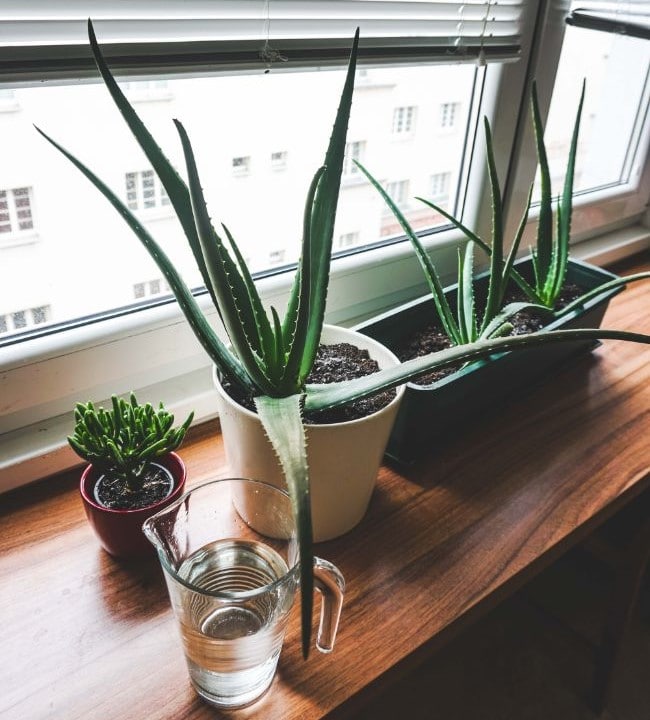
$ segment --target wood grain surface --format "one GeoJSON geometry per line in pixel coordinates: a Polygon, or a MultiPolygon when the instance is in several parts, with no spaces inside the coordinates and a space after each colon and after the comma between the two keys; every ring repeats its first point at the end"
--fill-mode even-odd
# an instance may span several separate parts
{"type": "MultiPolygon", "coordinates": [[[[554,371],[554,377],[526,391],[490,416],[477,418],[464,433],[405,473],[383,466],[368,514],[357,529],[339,540],[317,546],[317,554],[335,563],[345,575],[348,586],[336,649],[327,657],[314,650],[306,663],[301,658],[296,604],[276,677],[268,694],[256,704],[227,717],[288,720],[350,715],[377,690],[413,667],[452,635],[506,597],[647,487],[650,479],[650,347],[608,341],[598,349],[554,371]]],[[[101,550],[85,520],[77,489],[78,472],[70,472],[0,497],[0,719],[5,720],[143,720],[203,720],[221,715],[198,699],[191,688],[158,562],[118,563],[101,550]]],[[[180,452],[188,467],[188,486],[228,474],[217,422],[195,430],[180,452]]],[[[604,326],[650,333],[650,283],[639,283],[618,296],[611,304],[604,326]]],[[[646,257],[616,271],[648,266],[646,257]]]]}

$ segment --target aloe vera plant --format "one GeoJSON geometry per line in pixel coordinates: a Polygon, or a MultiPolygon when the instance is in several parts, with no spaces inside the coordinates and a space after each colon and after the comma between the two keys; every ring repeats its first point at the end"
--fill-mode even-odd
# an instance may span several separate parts
{"type": "Polygon", "coordinates": [[[546,308],[536,303],[520,302],[503,306],[505,294],[513,269],[513,265],[521,240],[528,216],[528,206],[522,218],[507,257],[504,256],[503,213],[500,188],[494,155],[490,125],[486,117],[484,121],[487,152],[487,163],[492,199],[492,238],[489,246],[476,236],[469,237],[464,251],[459,249],[457,308],[456,318],[448,301],[435,266],[406,217],[382,186],[361,163],[354,161],[381,196],[399,223],[414,249],[430,289],[441,324],[451,343],[455,345],[467,344],[482,339],[506,334],[512,327],[508,321],[513,315],[525,309],[534,308],[544,312],[546,308]],[[480,321],[477,316],[473,272],[474,249],[477,244],[490,252],[490,263],[488,292],[480,321]]]}
{"type": "Polygon", "coordinates": [[[258,414],[283,467],[295,514],[300,546],[303,655],[307,656],[311,631],[313,567],[309,480],[301,409],[317,411],[349,403],[361,397],[396,386],[432,368],[462,360],[487,356],[495,351],[586,337],[627,339],[650,343],[650,337],[613,331],[569,331],[536,336],[484,340],[370,375],[363,379],[321,386],[305,384],[318,347],[325,310],[334,220],[336,212],[358,46],[358,32],[355,36],[341,99],[323,166],[317,170],[309,189],[304,214],[302,250],[285,315],[282,319],[273,307],[268,315],[236,244],[227,228],[222,225],[224,238],[212,227],[203,195],[193,149],[181,123],[176,123],[185,155],[189,186],[180,178],[120,90],[103,57],[89,21],[89,38],[96,64],[113,99],[162,182],[184,230],[207,287],[231,341],[232,350],[219,339],[174,266],[150,234],[113,191],[73,155],[40,130],[41,134],[71,161],[114,206],[160,267],[191,327],[211,359],[229,381],[254,396],[258,414]]]}

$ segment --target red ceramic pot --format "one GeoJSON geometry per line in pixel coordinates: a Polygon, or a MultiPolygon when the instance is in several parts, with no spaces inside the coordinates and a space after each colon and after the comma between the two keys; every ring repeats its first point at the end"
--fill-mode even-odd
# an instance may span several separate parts
{"type": "Polygon", "coordinates": [[[99,478],[99,474],[91,464],[86,467],[81,477],[80,492],[87,518],[94,530],[103,548],[114,557],[141,557],[154,554],[153,548],[142,532],[142,525],[145,520],[174,501],[183,493],[186,479],[186,468],[180,457],[173,452],[161,458],[157,458],[156,462],[171,471],[174,482],[173,490],[166,498],[152,505],[134,510],[124,510],[105,508],[94,500],[94,488],[99,478]]]}

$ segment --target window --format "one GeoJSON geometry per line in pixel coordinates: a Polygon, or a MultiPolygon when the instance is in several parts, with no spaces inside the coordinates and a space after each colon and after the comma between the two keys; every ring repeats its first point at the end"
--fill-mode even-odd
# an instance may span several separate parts
{"type": "Polygon", "coordinates": [[[394,109],[392,131],[396,135],[408,135],[412,133],[414,129],[415,117],[415,106],[407,106],[405,107],[398,107],[394,109]]]}
{"type": "MultiPolygon", "coordinates": [[[[635,163],[636,147],[641,139],[650,90],[650,81],[647,70],[650,65],[650,43],[643,39],[568,26],[565,35],[548,118],[545,127],[545,139],[548,152],[553,192],[558,195],[561,191],[571,138],[572,124],[568,119],[575,117],[583,79],[585,80],[585,96],[580,131],[574,186],[575,193],[629,182],[640,169],[635,163]]],[[[536,198],[540,194],[536,186],[536,198]]]]}
{"type": "Polygon", "coordinates": [[[156,279],[147,281],[135,283],[133,286],[133,294],[135,299],[139,299],[159,295],[163,293],[170,293],[170,288],[166,281],[162,279],[156,279]]]}
{"type": "Polygon", "coordinates": [[[0,314],[0,335],[12,332],[26,329],[49,322],[50,316],[50,307],[46,305],[0,314]]]}
{"type": "Polygon", "coordinates": [[[336,249],[343,249],[355,246],[359,244],[359,240],[360,234],[357,230],[353,232],[344,233],[338,236],[338,239],[335,244],[336,249]]]}
{"type": "Polygon", "coordinates": [[[0,112],[9,112],[18,110],[20,106],[14,90],[12,89],[4,89],[0,88],[0,112]]]}
{"type": "Polygon", "coordinates": [[[444,172],[440,173],[435,173],[431,178],[431,195],[430,199],[437,204],[443,205],[447,203],[449,199],[449,193],[451,173],[449,172],[444,172]]]}
{"type": "MultiPolygon", "coordinates": [[[[395,203],[400,208],[408,202],[409,186],[409,180],[401,180],[387,183],[386,188],[387,193],[395,203]]],[[[390,213],[390,209],[385,208],[383,212],[390,213]]]]}
{"type": "MultiPolygon", "coordinates": [[[[137,106],[161,147],[185,177],[183,157],[171,119],[178,116],[190,134],[215,226],[226,224],[257,271],[275,271],[258,281],[263,295],[279,307],[286,299],[291,276],[276,270],[295,261],[300,245],[303,203],[310,179],[322,162],[340,89],[341,69],[354,28],[360,23],[366,57],[359,67],[334,244],[353,242],[356,252],[332,263],[328,318],[344,323],[426,292],[422,274],[398,223],[390,223],[380,199],[350,161],[356,157],[381,181],[408,181],[407,198],[435,196],[434,175],[449,173],[447,208],[480,234],[489,234],[489,212],[482,213],[481,198],[487,197],[481,150],[481,118],[486,113],[493,122],[498,170],[512,215],[505,221],[516,224],[536,167],[519,109],[527,106],[526,90],[533,76],[544,89],[541,111],[546,118],[563,36],[563,4],[546,3],[549,18],[533,36],[539,3],[512,2],[432,3],[366,0],[361,21],[356,3],[311,3],[309,19],[303,3],[293,0],[275,17],[271,2],[271,37],[283,39],[276,48],[292,59],[268,67],[258,59],[265,4],[229,3],[230,20],[216,19],[225,6],[222,0],[185,3],[183,20],[165,17],[154,0],[139,0],[137,18],[126,14],[113,2],[111,21],[96,26],[100,42],[111,46],[111,62],[139,82],[166,82],[169,101],[137,106]],[[274,153],[291,153],[279,182],[268,182],[274,153]],[[408,124],[408,107],[414,108],[408,142],[394,142],[408,124]],[[168,59],[171,50],[183,71],[175,76],[168,59]],[[239,158],[246,181],[238,177],[234,159],[239,158]],[[480,54],[488,63],[478,68],[474,61],[480,54]]],[[[124,198],[126,169],[135,172],[132,190],[147,226],[193,288],[202,285],[174,216],[161,213],[164,192],[153,183],[154,206],[144,210],[144,179],[132,159],[140,156],[104,88],[99,83],[86,46],[84,12],[62,0],[50,0],[46,16],[38,4],[4,0],[0,38],[0,85],[16,89],[20,113],[0,113],[3,150],[0,178],[11,223],[15,213],[13,189],[29,188],[30,219],[43,242],[13,246],[0,235],[0,314],[9,329],[0,343],[0,369],[6,381],[0,429],[32,440],[26,426],[68,413],[76,400],[149,386],[172,407],[181,408],[187,397],[200,404],[199,418],[212,411],[209,364],[172,302],[133,312],[135,285],[159,274],[114,209],[32,129],[34,123],[75,154],[124,198]],[[30,310],[45,305],[38,291],[48,284],[48,319],[57,318],[57,334],[24,343],[12,339],[16,307],[30,323],[30,310]],[[21,278],[21,298],[7,292],[7,278],[21,278]],[[79,257],[84,273],[59,260],[79,257]],[[166,353],[151,354],[152,341],[166,353]]],[[[592,253],[590,239],[614,223],[635,232],[650,195],[647,155],[647,96],[639,83],[628,98],[616,100],[638,118],[619,133],[632,138],[616,171],[623,180],[608,188],[610,195],[581,196],[573,221],[581,255],[592,253]]],[[[439,216],[412,199],[404,212],[447,277],[455,272],[453,245],[459,237],[439,216]]],[[[48,473],[64,467],[67,451],[48,452],[48,473]]],[[[19,475],[0,467],[0,490],[19,475]]],[[[607,103],[610,81],[602,80],[603,102],[607,103]]],[[[626,241],[616,253],[637,246],[626,241]]],[[[135,84],[126,94],[136,101],[135,84]]]]}
{"type": "Polygon", "coordinates": [[[170,204],[169,198],[162,184],[159,179],[152,170],[136,172],[128,172],[125,177],[127,205],[132,210],[149,210],[166,206],[170,204]]]}
{"type": "Polygon", "coordinates": [[[365,147],[366,145],[365,141],[356,141],[347,143],[346,147],[343,170],[343,178],[354,178],[360,176],[360,171],[353,161],[364,162],[365,147]]]}
{"type": "Polygon", "coordinates": [[[447,102],[440,105],[440,127],[446,129],[450,129],[456,126],[457,119],[460,113],[460,103],[456,102],[447,102]]]}
{"type": "Polygon", "coordinates": [[[232,165],[233,175],[240,176],[247,176],[250,172],[251,160],[250,156],[241,156],[232,158],[232,165]]]}
{"type": "Polygon", "coordinates": [[[276,152],[272,152],[271,157],[271,167],[274,171],[285,170],[287,166],[288,151],[278,151],[276,152]]]}
{"type": "Polygon", "coordinates": [[[277,265],[283,263],[285,259],[285,249],[279,249],[278,250],[274,250],[269,253],[269,264],[273,266],[273,265],[277,265]]]}
{"type": "Polygon", "coordinates": [[[8,190],[0,190],[0,243],[2,240],[3,236],[16,235],[30,231],[34,229],[32,213],[31,188],[25,187],[8,190]]]}

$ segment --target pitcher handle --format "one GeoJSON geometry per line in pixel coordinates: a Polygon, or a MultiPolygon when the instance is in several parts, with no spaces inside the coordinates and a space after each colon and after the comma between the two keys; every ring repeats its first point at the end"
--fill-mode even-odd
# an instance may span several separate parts
{"type": "Polygon", "coordinates": [[[333,564],[314,556],[314,585],[321,595],[321,611],[316,645],[319,651],[326,653],[332,652],[337,632],[343,601],[345,582],[341,572],[333,564]]]}

